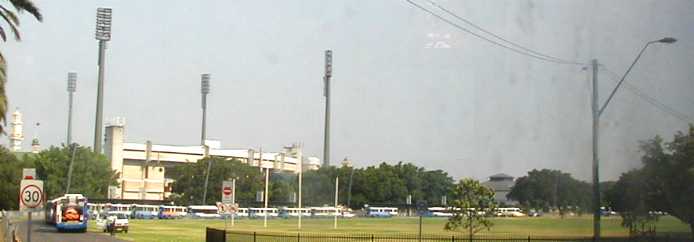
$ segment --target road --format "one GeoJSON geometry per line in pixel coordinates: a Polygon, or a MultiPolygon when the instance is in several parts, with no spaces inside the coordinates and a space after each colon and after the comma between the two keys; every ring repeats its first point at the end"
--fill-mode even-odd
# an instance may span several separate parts
{"type": "MultiPolygon", "coordinates": [[[[66,241],[75,242],[125,242],[124,240],[120,240],[105,233],[96,233],[92,232],[80,233],[59,233],[54,227],[47,225],[41,220],[33,220],[32,229],[33,232],[31,236],[32,242],[68,242],[66,241]]],[[[18,235],[19,235],[23,242],[27,241],[26,237],[27,237],[26,231],[27,225],[26,221],[17,222],[18,235]]]]}

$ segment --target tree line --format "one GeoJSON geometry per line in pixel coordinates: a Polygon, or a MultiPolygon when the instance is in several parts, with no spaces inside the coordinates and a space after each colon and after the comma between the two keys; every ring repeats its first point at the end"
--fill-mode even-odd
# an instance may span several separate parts
{"type": "Polygon", "coordinates": [[[687,132],[677,132],[669,142],[665,142],[660,136],[641,142],[640,148],[643,154],[641,161],[644,167],[623,173],[617,182],[607,191],[606,200],[610,206],[620,213],[623,219],[622,225],[628,228],[633,233],[645,233],[662,214],[669,214],[689,225],[694,240],[694,125],[690,125],[687,132]]]}
{"type": "MultiPolygon", "coordinates": [[[[412,205],[418,201],[430,204],[440,204],[442,196],[451,196],[455,180],[442,170],[427,170],[409,163],[400,162],[394,165],[384,163],[374,166],[359,168],[344,166],[340,167],[330,166],[304,172],[302,186],[302,203],[306,206],[318,206],[334,204],[335,183],[339,181],[338,204],[359,208],[371,204],[395,204],[406,205],[409,196],[412,205]]],[[[260,204],[256,197],[257,193],[264,191],[265,177],[265,170],[250,166],[238,160],[215,157],[207,157],[196,163],[190,163],[174,167],[171,171],[175,181],[172,188],[172,198],[176,203],[185,204],[201,204],[203,195],[204,177],[208,162],[212,162],[207,193],[209,205],[221,199],[220,187],[223,180],[236,179],[236,197],[238,202],[243,205],[248,206],[260,204]]],[[[270,171],[268,188],[269,192],[269,202],[276,205],[295,205],[298,201],[298,174],[291,172],[276,172],[270,171]]]]}
{"type": "Polygon", "coordinates": [[[109,185],[116,185],[116,174],[111,169],[110,163],[105,156],[94,153],[90,148],[74,144],[70,146],[51,147],[36,154],[32,153],[16,153],[9,151],[5,146],[0,146],[0,182],[0,210],[18,210],[19,183],[22,178],[22,168],[35,168],[37,179],[44,180],[44,191],[48,199],[60,196],[66,193],[67,179],[69,164],[74,154],[73,169],[70,192],[83,194],[88,197],[107,198],[107,190],[109,185]]]}

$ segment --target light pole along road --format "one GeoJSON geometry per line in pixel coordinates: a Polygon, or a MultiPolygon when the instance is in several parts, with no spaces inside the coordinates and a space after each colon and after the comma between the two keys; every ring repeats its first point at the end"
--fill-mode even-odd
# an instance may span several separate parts
{"type": "Polygon", "coordinates": [[[600,237],[600,229],[601,212],[600,204],[601,200],[600,196],[599,173],[599,157],[598,153],[599,139],[599,126],[600,118],[609,103],[623,83],[625,79],[635,65],[641,57],[644,52],[651,44],[658,43],[663,43],[670,44],[676,42],[675,38],[668,37],[661,39],[647,42],[627,70],[623,75],[618,83],[611,92],[609,96],[602,106],[598,106],[599,101],[597,80],[598,68],[598,63],[597,59],[592,60],[593,78],[592,108],[593,124],[593,137],[592,141],[593,155],[593,202],[594,210],[593,227],[595,241],[599,241],[600,237]]]}

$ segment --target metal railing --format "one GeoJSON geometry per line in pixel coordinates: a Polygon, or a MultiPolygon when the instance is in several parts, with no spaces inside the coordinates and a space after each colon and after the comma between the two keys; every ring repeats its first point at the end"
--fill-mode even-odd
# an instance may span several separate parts
{"type": "MultiPolygon", "coordinates": [[[[587,242],[594,241],[592,237],[540,237],[526,236],[522,237],[506,236],[471,236],[463,234],[457,235],[433,234],[424,234],[420,235],[407,233],[390,233],[386,234],[366,233],[314,233],[268,232],[238,231],[226,231],[223,240],[208,240],[206,241],[251,242],[587,242]]],[[[610,242],[694,242],[691,238],[679,237],[672,237],[668,235],[657,235],[659,236],[637,237],[604,237],[599,241],[610,242]]],[[[215,230],[221,233],[225,230],[215,230]]],[[[210,234],[210,228],[208,228],[208,234],[210,234]]],[[[221,238],[217,234],[217,238],[221,238]]]]}

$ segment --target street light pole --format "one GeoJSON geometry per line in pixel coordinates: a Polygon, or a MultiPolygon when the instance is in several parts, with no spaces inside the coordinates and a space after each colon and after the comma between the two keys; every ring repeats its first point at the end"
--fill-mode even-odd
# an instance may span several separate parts
{"type": "Polygon", "coordinates": [[[325,115],[324,138],[324,143],[323,166],[325,167],[329,166],[330,162],[330,92],[330,79],[332,75],[332,50],[325,50],[325,63],[324,86],[324,94],[326,99],[325,106],[325,115]]]}
{"type": "Polygon", "coordinates": [[[592,141],[593,157],[593,202],[594,216],[593,221],[594,241],[599,241],[601,232],[600,220],[601,220],[600,198],[599,161],[599,154],[598,150],[599,146],[599,125],[601,116],[612,99],[625,80],[625,79],[650,44],[659,43],[671,44],[677,41],[675,38],[667,37],[662,39],[647,42],[627,70],[623,75],[617,85],[614,87],[609,96],[602,106],[598,106],[599,101],[598,88],[598,63],[597,59],[592,60],[593,80],[592,108],[593,124],[593,137],[592,141]]]}
{"type": "MultiPolygon", "coordinates": [[[[204,150],[204,157],[208,158],[209,154],[209,149],[210,147],[205,144],[206,134],[206,97],[208,93],[209,95],[210,89],[210,74],[202,74],[201,77],[202,110],[203,111],[202,118],[201,144],[204,150]]],[[[212,163],[212,159],[208,159],[208,163],[207,169],[205,174],[205,178],[203,196],[203,205],[206,205],[206,198],[208,185],[209,175],[211,169],[212,163]]]]}
{"type": "Polygon", "coordinates": [[[94,152],[98,153],[102,153],[102,136],[103,114],[103,101],[104,71],[106,42],[111,39],[111,29],[112,9],[108,8],[97,8],[97,17],[95,38],[100,41],[99,42],[98,71],[97,99],[97,103],[95,123],[94,152]]]}

